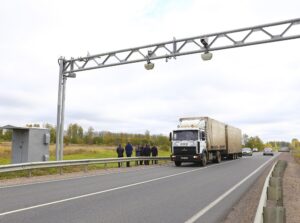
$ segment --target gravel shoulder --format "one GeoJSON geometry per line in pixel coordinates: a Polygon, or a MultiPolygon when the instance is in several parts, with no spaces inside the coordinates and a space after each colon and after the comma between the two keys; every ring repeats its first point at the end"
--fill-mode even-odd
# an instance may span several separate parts
{"type": "MultiPolygon", "coordinates": [[[[290,153],[281,153],[278,159],[289,161],[283,178],[283,203],[286,210],[286,223],[300,223],[300,213],[299,209],[300,205],[300,166],[294,159],[290,153]]],[[[254,220],[257,208],[265,180],[270,170],[272,165],[269,165],[268,167],[258,179],[251,187],[247,194],[233,207],[231,211],[222,223],[252,223],[254,220]]]]}
{"type": "Polygon", "coordinates": [[[286,223],[299,223],[300,221],[300,170],[300,166],[294,159],[290,153],[285,153],[287,154],[282,154],[282,159],[287,160],[288,164],[283,178],[283,202],[284,206],[286,209],[286,223]]]}

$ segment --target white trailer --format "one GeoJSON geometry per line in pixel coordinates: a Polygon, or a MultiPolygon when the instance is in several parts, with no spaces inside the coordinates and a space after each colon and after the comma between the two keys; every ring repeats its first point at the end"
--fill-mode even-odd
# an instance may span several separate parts
{"type": "Polygon", "coordinates": [[[170,139],[172,142],[172,149],[171,160],[174,161],[176,166],[180,166],[182,162],[196,162],[204,166],[206,165],[208,161],[213,161],[217,163],[221,162],[222,158],[237,159],[241,154],[241,138],[242,140],[241,130],[210,118],[208,117],[189,117],[187,118],[180,118],[178,128],[171,133],[170,134],[170,139]]]}

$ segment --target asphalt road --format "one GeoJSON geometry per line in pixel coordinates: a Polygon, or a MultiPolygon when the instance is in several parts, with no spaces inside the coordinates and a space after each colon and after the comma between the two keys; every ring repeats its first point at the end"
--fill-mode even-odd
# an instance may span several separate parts
{"type": "Polygon", "coordinates": [[[253,157],[244,157],[237,160],[223,161],[219,164],[213,164],[203,167],[187,164],[177,168],[172,164],[164,166],[156,166],[135,170],[128,168],[128,171],[103,175],[72,179],[41,183],[8,187],[0,187],[0,223],[17,223],[21,222],[28,223],[42,223],[98,222],[126,222],[130,223],[155,222],[189,223],[194,222],[221,222],[227,215],[234,204],[246,193],[249,188],[266,167],[271,164],[273,157],[269,156],[264,156],[260,153],[254,153],[253,157]]]}

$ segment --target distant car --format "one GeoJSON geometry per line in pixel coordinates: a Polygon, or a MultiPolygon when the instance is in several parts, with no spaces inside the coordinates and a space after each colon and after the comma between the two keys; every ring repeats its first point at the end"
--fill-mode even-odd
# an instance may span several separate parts
{"type": "Polygon", "coordinates": [[[243,148],[242,151],[242,155],[245,156],[252,156],[252,149],[250,148],[243,148]]]}
{"type": "Polygon", "coordinates": [[[263,155],[269,155],[273,156],[274,154],[272,148],[264,148],[263,153],[263,155]]]}
{"type": "Polygon", "coordinates": [[[289,148],[287,147],[282,147],[277,151],[282,152],[290,152],[289,148]]]}
{"type": "Polygon", "coordinates": [[[254,148],[253,147],[252,152],[258,152],[258,148],[254,148]]]}

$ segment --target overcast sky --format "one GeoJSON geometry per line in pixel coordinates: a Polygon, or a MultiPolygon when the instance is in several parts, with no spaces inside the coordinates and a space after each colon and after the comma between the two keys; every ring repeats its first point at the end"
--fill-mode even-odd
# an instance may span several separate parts
{"type": "MultiPolygon", "coordinates": [[[[71,123],[78,123],[86,129],[91,126],[96,130],[106,130],[116,132],[144,133],[147,129],[152,133],[166,135],[175,128],[180,117],[193,116],[208,116],[240,128],[245,133],[251,136],[259,135],[264,141],[273,140],[284,140],[289,141],[293,138],[300,138],[300,39],[213,52],[213,60],[204,62],[198,54],[180,57],[167,63],[163,60],[155,60],[155,70],[145,71],[143,63],[120,66],[77,73],[77,79],[68,79],[66,97],[65,127],[71,123]]],[[[2,0],[0,10],[0,127],[7,124],[23,126],[28,123],[56,123],[58,80],[58,66],[57,59],[61,56],[68,58],[100,53],[154,43],[189,37],[291,19],[300,17],[300,1],[296,0],[211,0],[207,1],[195,0],[76,0],[2,0]]]]}

